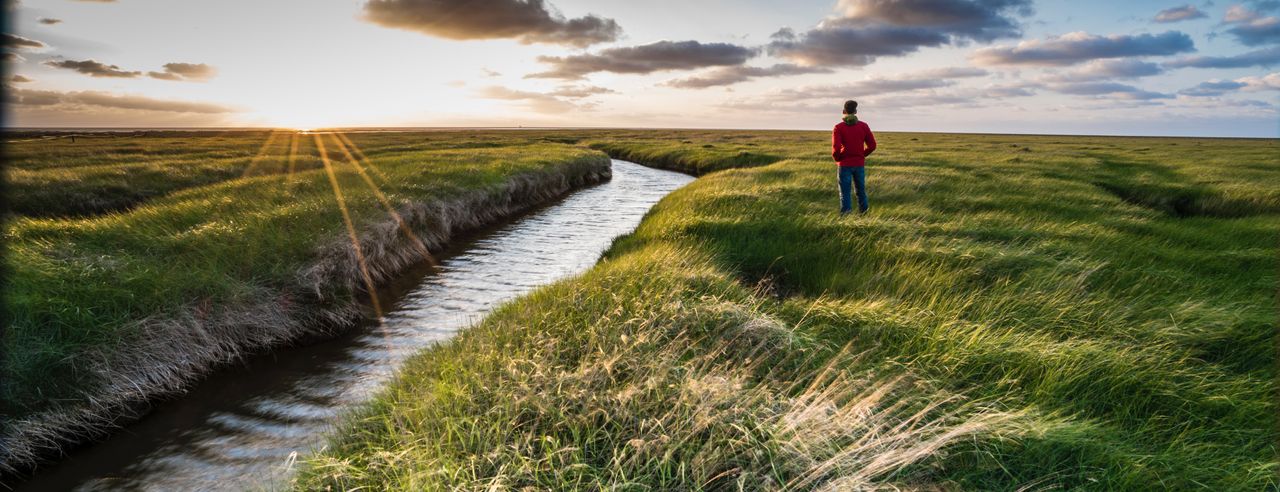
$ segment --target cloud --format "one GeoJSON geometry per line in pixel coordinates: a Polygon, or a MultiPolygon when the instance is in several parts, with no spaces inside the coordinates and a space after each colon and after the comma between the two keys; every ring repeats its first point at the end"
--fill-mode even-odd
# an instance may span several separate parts
{"type": "Polygon", "coordinates": [[[770,54],[804,65],[847,66],[865,66],[881,56],[902,56],[923,48],[962,43],[966,41],[990,41],[995,39],[1020,36],[1021,32],[1012,15],[1027,15],[1031,13],[1030,0],[840,0],[837,6],[840,16],[826,19],[812,29],[799,34],[787,27],[774,33],[767,49],[770,54]]]}
{"type": "Polygon", "coordinates": [[[515,90],[499,86],[489,86],[482,89],[479,93],[480,97],[491,99],[515,101],[520,101],[530,110],[540,113],[548,113],[552,114],[569,112],[580,107],[576,104],[566,101],[552,95],[534,92],[515,90]]]}
{"type": "Polygon", "coordinates": [[[26,83],[33,82],[33,80],[20,74],[15,74],[9,77],[9,82],[14,83],[26,83]]]}
{"type": "Polygon", "coordinates": [[[726,86],[746,81],[754,78],[783,76],[818,73],[831,73],[832,70],[822,67],[810,67],[793,64],[776,64],[768,67],[740,66],[721,67],[699,75],[683,78],[669,80],[661,84],[672,87],[691,89],[699,89],[717,86],[726,86]]]}
{"type": "Polygon", "coordinates": [[[1205,56],[1201,55],[1186,57],[1163,63],[1166,68],[1244,68],[1256,66],[1268,67],[1274,65],[1280,64],[1280,47],[1271,47],[1231,56],[1205,56]]]}
{"type": "Polygon", "coordinates": [[[93,77],[120,78],[135,78],[141,76],[142,72],[138,71],[128,71],[122,70],[118,65],[108,65],[91,59],[82,61],[70,60],[50,60],[45,62],[45,65],[56,68],[60,68],[74,70],[79,73],[89,75],[93,77]]]}
{"type": "Polygon", "coordinates": [[[1239,42],[1247,46],[1253,46],[1280,43],[1280,17],[1274,16],[1265,16],[1257,11],[1249,9],[1241,5],[1236,5],[1228,8],[1223,21],[1223,25],[1229,25],[1227,32],[1235,36],[1239,42]]]}
{"type": "Polygon", "coordinates": [[[1104,59],[1091,61],[1075,71],[1047,76],[1044,80],[1052,82],[1073,82],[1094,81],[1108,79],[1131,79],[1161,74],[1165,71],[1160,65],[1135,59],[1104,59]]]}
{"type": "Polygon", "coordinates": [[[207,81],[216,75],[216,69],[209,65],[201,63],[200,64],[184,63],[168,63],[164,65],[164,71],[160,72],[152,71],[147,73],[149,77],[163,80],[180,81],[207,81]]]}
{"type": "Polygon", "coordinates": [[[1209,17],[1205,13],[1192,5],[1189,4],[1181,6],[1167,9],[1161,11],[1154,17],[1153,21],[1159,23],[1171,23],[1209,17]]]}
{"type": "Polygon", "coordinates": [[[1273,73],[1263,76],[1250,76],[1229,80],[1210,80],[1179,92],[1181,94],[1191,96],[1221,96],[1231,92],[1239,91],[1250,92],[1273,90],[1280,90],[1280,73],[1273,73]]]}
{"type": "Polygon", "coordinates": [[[989,41],[1001,38],[1021,36],[1021,32],[1010,14],[1026,16],[1032,13],[1030,0],[840,0],[836,9],[844,11],[846,25],[883,24],[887,25],[933,29],[955,36],[980,41],[989,41]]]}
{"type": "Polygon", "coordinates": [[[0,60],[5,62],[14,63],[25,61],[25,58],[16,53],[15,52],[0,52],[0,60]]]}
{"type": "Polygon", "coordinates": [[[941,68],[929,69],[912,73],[908,75],[915,78],[929,78],[950,79],[959,78],[982,77],[990,74],[990,72],[984,69],[975,67],[945,67],[941,68]]]}
{"type": "Polygon", "coordinates": [[[1214,80],[1201,83],[1194,87],[1179,91],[1179,94],[1198,97],[1211,96],[1220,96],[1244,87],[1248,84],[1232,81],[1218,81],[1214,80]]]}
{"type": "Polygon", "coordinates": [[[1272,73],[1264,76],[1249,76],[1241,78],[1235,80],[1236,82],[1245,84],[1242,90],[1249,91],[1276,90],[1280,90],[1280,73],[1272,73]]]}
{"type": "Polygon", "coordinates": [[[1149,91],[1125,84],[1112,82],[1080,82],[1078,83],[1050,84],[1049,89],[1062,94],[1105,97],[1138,101],[1173,98],[1173,95],[1149,91]]]}
{"type": "Polygon", "coordinates": [[[781,30],[773,34],[772,40],[767,47],[769,54],[805,65],[850,66],[864,66],[874,62],[878,56],[902,56],[916,51],[924,47],[936,47],[946,44],[950,38],[944,34],[927,29],[886,26],[871,26],[863,28],[820,26],[820,27],[798,35],[788,29],[781,30]]]}
{"type": "Polygon", "coordinates": [[[793,89],[785,89],[780,92],[781,97],[795,99],[830,98],[841,99],[863,97],[871,95],[904,92],[945,87],[955,84],[951,81],[936,79],[903,79],[876,77],[844,84],[805,87],[793,89]]]}
{"type": "Polygon", "coordinates": [[[1016,65],[1061,66],[1072,65],[1096,59],[1117,58],[1139,56],[1162,56],[1194,51],[1194,43],[1187,34],[1177,31],[1169,31],[1159,34],[1117,35],[1102,36],[1079,32],[1075,32],[1042,40],[1024,41],[1015,46],[1000,46],[981,49],[970,56],[973,62],[982,65],[1016,65]]]}
{"type": "Polygon", "coordinates": [[[623,31],[615,20],[592,15],[568,19],[562,16],[542,0],[491,0],[482,2],[467,0],[368,0],[364,6],[364,19],[385,27],[412,31],[453,40],[514,39],[524,44],[544,43],[583,47],[598,43],[615,41],[623,31]]]}
{"type": "MultiPolygon", "coordinates": [[[[871,79],[843,85],[804,88],[776,93],[762,98],[735,101],[719,106],[723,108],[757,112],[838,114],[840,105],[843,100],[853,97],[859,101],[861,109],[872,112],[890,109],[903,110],[918,108],[934,109],[939,106],[954,106],[979,107],[995,102],[1005,108],[1009,99],[1032,96],[1037,85],[1022,83],[1010,85],[989,85],[985,87],[953,87],[952,83],[917,80],[906,82],[896,76],[892,79],[871,79]],[[821,100],[808,100],[809,96],[821,96],[821,100]]],[[[925,72],[918,72],[910,75],[919,75],[925,72]]]]}
{"type": "Polygon", "coordinates": [[[645,45],[605,49],[596,54],[573,55],[564,57],[540,56],[537,61],[553,65],[549,71],[527,75],[526,78],[579,79],[588,74],[598,72],[609,72],[627,74],[645,74],[662,71],[695,69],[707,67],[739,65],[757,54],[757,50],[727,43],[703,43],[696,41],[661,41],[645,45]]]}
{"type": "Polygon", "coordinates": [[[47,45],[40,41],[8,33],[2,33],[4,47],[11,49],[41,49],[47,47],[47,45]]]}
{"type": "Polygon", "coordinates": [[[79,91],[65,92],[11,88],[6,91],[9,102],[17,106],[64,106],[69,108],[84,107],[96,107],[156,112],[215,114],[235,112],[234,108],[208,103],[165,100],[136,95],[120,95],[97,91],[79,91]]]}
{"type": "Polygon", "coordinates": [[[603,87],[587,85],[583,86],[561,86],[548,94],[558,97],[578,99],[589,97],[595,95],[616,93],[616,91],[603,87]]]}
{"type": "Polygon", "coordinates": [[[935,89],[955,85],[954,79],[961,78],[980,77],[990,74],[986,70],[970,67],[946,67],[890,76],[877,76],[842,84],[809,86],[777,91],[773,98],[779,100],[824,99],[842,99],[935,89]]]}
{"type": "Polygon", "coordinates": [[[47,25],[54,25],[64,22],[60,19],[54,18],[39,18],[38,21],[40,24],[47,25]]]}
{"type": "Polygon", "coordinates": [[[989,86],[983,89],[982,96],[993,99],[1002,99],[1016,97],[1027,97],[1035,95],[1034,89],[1041,87],[1036,84],[1014,84],[1012,85],[1003,85],[989,86]]]}

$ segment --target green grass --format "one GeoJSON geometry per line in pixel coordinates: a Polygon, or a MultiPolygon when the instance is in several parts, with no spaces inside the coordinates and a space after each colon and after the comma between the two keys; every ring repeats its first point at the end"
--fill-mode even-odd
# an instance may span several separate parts
{"type": "Polygon", "coordinates": [[[671,489],[945,487],[1010,491],[1026,485],[1107,490],[1189,489],[1276,490],[1276,293],[1280,229],[1280,141],[1270,140],[884,134],[868,168],[872,213],[864,216],[837,216],[834,177],[825,133],[700,131],[576,131],[563,134],[616,156],[706,175],[660,202],[633,234],[618,240],[594,270],[515,300],[454,340],[419,354],[378,398],[348,418],[327,449],[309,460],[297,482],[299,489],[450,489],[515,488],[663,490],[671,489]]]}
{"type": "MultiPolygon", "coordinates": [[[[298,157],[289,159],[291,131],[264,148],[273,168],[264,173],[242,171],[267,137],[262,132],[195,138],[175,135],[141,138],[56,140],[45,148],[53,164],[41,161],[40,148],[22,147],[11,176],[31,170],[44,181],[10,189],[14,202],[73,207],[85,195],[114,196],[100,169],[134,166],[134,160],[155,157],[149,148],[192,145],[190,156],[175,151],[139,166],[158,169],[157,174],[139,176],[132,170],[118,176],[120,185],[135,190],[166,189],[119,212],[101,212],[82,217],[57,217],[67,210],[10,217],[5,232],[8,272],[6,300],[9,319],[1,348],[6,352],[0,368],[0,421],[5,428],[11,421],[54,409],[85,405],[105,383],[103,374],[154,371],[156,379],[166,377],[173,368],[108,367],[115,353],[159,340],[181,340],[198,336],[158,322],[178,319],[216,339],[239,325],[265,333],[274,326],[252,326],[233,318],[251,305],[276,304],[279,311],[312,313],[312,322],[344,304],[362,286],[357,278],[333,278],[307,272],[330,259],[325,252],[349,243],[341,211],[311,135],[300,135],[298,157]],[[213,154],[239,155],[222,160],[205,157],[213,154]],[[59,178],[78,183],[66,187],[59,178]]],[[[567,145],[523,139],[498,148],[452,148],[421,145],[418,138],[350,135],[369,158],[365,174],[402,214],[406,204],[445,201],[478,192],[493,192],[523,176],[556,184],[571,183],[605,166],[605,157],[597,152],[567,145]]],[[[363,239],[391,218],[356,168],[326,135],[326,146],[354,226],[363,239]]],[[[418,234],[435,237],[450,228],[432,223],[418,234]]],[[[535,190],[527,197],[499,197],[516,202],[536,196],[535,190]]],[[[345,264],[328,266],[340,272],[345,264]]]]}

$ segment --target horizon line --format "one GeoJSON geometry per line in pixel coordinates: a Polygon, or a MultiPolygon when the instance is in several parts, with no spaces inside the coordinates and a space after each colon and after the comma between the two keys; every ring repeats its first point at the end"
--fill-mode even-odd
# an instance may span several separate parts
{"type": "MultiPolygon", "coordinates": [[[[530,130],[659,130],[682,131],[758,131],[781,132],[824,132],[829,130],[819,129],[703,127],[650,127],[568,126],[519,126],[346,126],[303,128],[294,128],[282,126],[211,126],[189,127],[96,126],[3,127],[3,132],[68,132],[73,131],[96,132],[157,131],[265,131],[269,130],[314,131],[361,131],[365,132],[430,131],[503,130],[511,131],[530,130]]],[[[1156,134],[1100,134],[977,132],[958,132],[911,130],[883,130],[876,133],[886,133],[956,135],[985,135],[1063,137],[1157,138],[1247,139],[1252,140],[1280,140],[1280,135],[1272,136],[1203,136],[1156,134]]]]}

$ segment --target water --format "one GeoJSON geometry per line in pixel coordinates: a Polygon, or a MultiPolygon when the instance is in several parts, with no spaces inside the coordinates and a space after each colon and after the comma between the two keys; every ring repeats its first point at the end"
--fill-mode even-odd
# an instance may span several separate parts
{"type": "Polygon", "coordinates": [[[387,288],[391,301],[382,326],[374,324],[327,342],[257,356],[211,375],[179,398],[159,405],[153,413],[102,441],[79,449],[17,487],[21,490],[231,490],[274,489],[287,481],[294,460],[323,444],[325,434],[342,411],[369,398],[408,354],[448,337],[480,319],[495,306],[545,284],[589,269],[616,236],[632,231],[653,203],[693,178],[614,159],[612,181],[572,194],[560,202],[464,241],[441,257],[438,269],[423,268],[387,288]]]}

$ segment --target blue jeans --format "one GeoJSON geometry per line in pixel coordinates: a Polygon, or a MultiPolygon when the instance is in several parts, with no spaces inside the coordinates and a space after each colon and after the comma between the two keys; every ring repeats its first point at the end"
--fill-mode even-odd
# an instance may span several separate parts
{"type": "Polygon", "coordinates": [[[839,183],[841,203],[841,213],[846,213],[852,211],[851,187],[856,187],[856,191],[860,212],[865,212],[869,209],[869,204],[866,191],[865,176],[865,167],[839,167],[839,183]]]}

